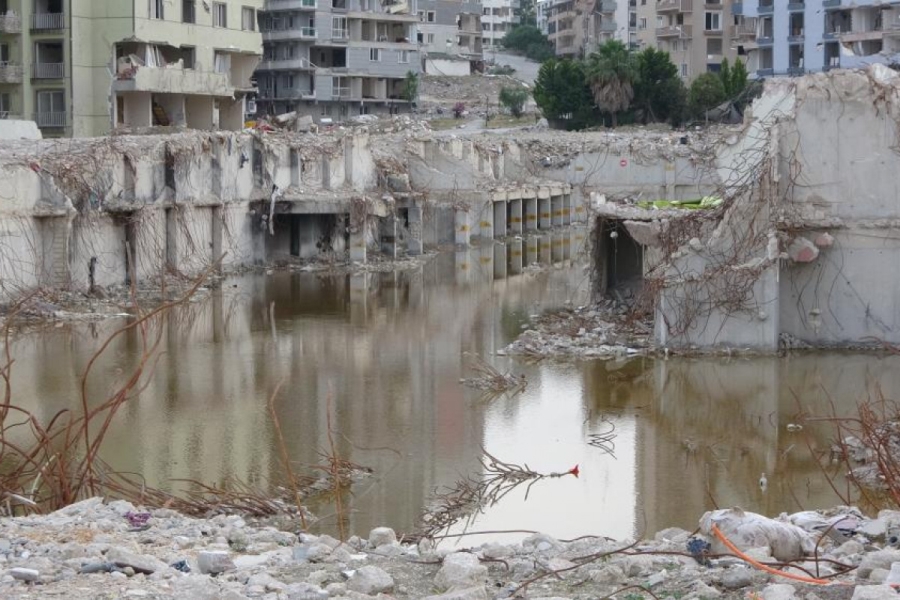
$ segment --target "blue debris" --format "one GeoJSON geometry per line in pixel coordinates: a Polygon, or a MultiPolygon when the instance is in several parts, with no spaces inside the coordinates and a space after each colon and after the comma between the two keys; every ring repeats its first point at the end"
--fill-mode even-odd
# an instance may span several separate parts
{"type": "Polygon", "coordinates": [[[693,537],[688,540],[686,547],[688,551],[695,560],[700,564],[706,566],[710,566],[708,555],[711,549],[710,543],[702,538],[693,537]]]}

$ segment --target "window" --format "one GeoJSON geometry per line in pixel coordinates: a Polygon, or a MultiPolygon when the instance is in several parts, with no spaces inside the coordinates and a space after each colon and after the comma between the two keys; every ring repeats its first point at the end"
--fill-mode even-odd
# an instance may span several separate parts
{"type": "Polygon", "coordinates": [[[402,64],[406,64],[409,63],[409,51],[407,50],[402,50],[398,52],[398,63],[402,64]]]}
{"type": "Polygon", "coordinates": [[[429,44],[433,44],[435,40],[435,34],[431,33],[427,34],[427,43],[429,44]]]}
{"type": "Polygon", "coordinates": [[[491,15],[491,11],[490,8],[483,8],[483,15],[491,15]]]}
{"type": "Polygon", "coordinates": [[[227,4],[220,2],[213,2],[213,26],[216,27],[227,28],[227,4]]]}
{"type": "Polygon", "coordinates": [[[681,76],[683,77],[687,77],[688,75],[688,66],[686,63],[682,63],[681,66],[681,76]]]}
{"type": "Polygon", "coordinates": [[[242,30],[247,31],[255,31],[255,24],[256,18],[255,9],[251,7],[242,7],[242,30]]]}
{"type": "Polygon", "coordinates": [[[347,37],[347,22],[346,17],[332,17],[332,38],[339,39],[343,39],[347,37]]]}
{"type": "Polygon", "coordinates": [[[164,19],[164,11],[163,4],[164,0],[149,0],[149,17],[152,19],[164,19]]]}
{"type": "Polygon", "coordinates": [[[488,23],[482,23],[482,30],[485,31],[490,31],[491,29],[490,24],[488,23]]]}
{"type": "Polygon", "coordinates": [[[60,90],[48,90],[46,91],[38,91],[36,96],[38,117],[38,126],[45,126],[57,124],[64,127],[65,121],[65,114],[64,91],[60,90]]]}
{"type": "Polygon", "coordinates": [[[643,16],[640,20],[639,26],[639,30],[646,30],[647,28],[647,18],[643,16]]]}
{"type": "Polygon", "coordinates": [[[195,0],[182,0],[182,23],[196,23],[196,7],[195,0]]]}
{"type": "Polygon", "coordinates": [[[659,27],[665,27],[667,23],[666,22],[666,17],[661,15],[657,15],[657,22],[656,26],[659,27]]]}
{"type": "Polygon", "coordinates": [[[427,11],[426,16],[426,21],[429,23],[434,23],[435,21],[435,11],[427,11]]]}
{"type": "Polygon", "coordinates": [[[420,22],[424,22],[425,20],[425,11],[420,10],[420,11],[417,12],[417,15],[420,22]]]}
{"type": "Polygon", "coordinates": [[[181,47],[182,52],[183,68],[186,69],[195,69],[195,47],[183,46],[181,47]]]}
{"type": "Polygon", "coordinates": [[[218,73],[229,73],[231,69],[231,55],[224,52],[214,52],[214,71],[218,73]]]}
{"type": "Polygon", "coordinates": [[[10,60],[10,47],[8,43],[0,44],[0,64],[8,63],[10,60]]]}
{"type": "Polygon", "coordinates": [[[722,29],[721,24],[721,12],[705,12],[705,30],[710,31],[719,31],[722,29]]]}
{"type": "Polygon", "coordinates": [[[381,50],[377,48],[370,48],[370,56],[369,60],[372,62],[380,62],[381,58],[381,50]]]}
{"type": "Polygon", "coordinates": [[[0,119],[8,118],[10,112],[12,112],[11,103],[11,97],[10,93],[0,93],[0,119]]]}
{"type": "Polygon", "coordinates": [[[295,81],[294,76],[290,74],[286,76],[286,87],[289,89],[293,89],[295,85],[295,81]]]}
{"type": "Polygon", "coordinates": [[[707,55],[721,55],[723,52],[723,40],[719,38],[708,38],[707,41],[707,55]]]}

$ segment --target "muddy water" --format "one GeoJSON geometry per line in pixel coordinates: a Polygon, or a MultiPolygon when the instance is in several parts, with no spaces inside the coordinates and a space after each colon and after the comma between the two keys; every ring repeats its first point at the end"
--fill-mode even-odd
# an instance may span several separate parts
{"type": "MultiPolygon", "coordinates": [[[[584,235],[579,232],[504,246],[440,255],[423,267],[406,272],[341,275],[278,272],[229,278],[223,288],[172,314],[162,323],[160,354],[142,392],[121,411],[108,436],[103,456],[117,469],[140,473],[154,486],[177,478],[217,482],[233,477],[263,485],[279,472],[274,430],[265,403],[281,381],[276,411],[292,457],[298,465],[315,463],[328,444],[328,406],[333,407],[333,440],[340,454],[375,470],[372,478],[356,486],[348,504],[348,528],[359,533],[384,523],[404,532],[413,528],[432,491],[478,471],[482,447],[498,458],[544,472],[564,471],[579,464],[580,476],[551,479],[514,491],[471,523],[471,530],[536,529],[564,538],[590,533],[622,538],[675,525],[693,529],[701,513],[711,507],[739,505],[770,514],[838,503],[811,457],[811,451],[828,447],[829,431],[821,426],[788,431],[801,415],[847,412],[877,384],[888,398],[900,391],[900,359],[844,354],[754,359],[650,360],[569,364],[547,361],[531,365],[493,355],[516,336],[531,313],[585,299],[587,271],[573,263],[584,235]],[[527,375],[529,386],[519,397],[487,400],[462,385],[469,353],[487,357],[495,366],[527,375]],[[615,433],[613,456],[589,442],[612,429],[615,433]],[[764,493],[757,484],[763,471],[770,482],[764,493]],[[543,262],[543,270],[522,269],[530,262],[543,262]]],[[[79,402],[80,378],[92,353],[120,323],[66,325],[15,340],[14,398],[44,419],[79,402]]],[[[115,339],[87,379],[88,394],[95,403],[135,368],[141,343],[133,332],[115,339]]],[[[332,506],[320,504],[320,530],[335,530],[332,506]]]]}

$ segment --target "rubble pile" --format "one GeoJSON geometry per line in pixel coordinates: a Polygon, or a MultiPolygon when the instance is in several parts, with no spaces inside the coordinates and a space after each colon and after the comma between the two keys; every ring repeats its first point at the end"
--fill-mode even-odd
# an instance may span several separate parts
{"type": "Polygon", "coordinates": [[[703,514],[699,535],[674,527],[633,543],[588,535],[569,542],[536,533],[515,544],[491,542],[470,549],[461,542],[436,546],[426,538],[415,544],[402,543],[391,528],[375,528],[364,538],[353,536],[343,542],[328,535],[299,534],[248,523],[238,515],[220,515],[207,519],[190,518],[168,509],[143,511],[127,502],[92,498],[44,516],[6,518],[0,521],[0,597],[11,599],[63,596],[79,598],[225,599],[307,600],[389,598],[456,600],[521,597],[566,600],[596,599],[629,589],[643,596],[689,600],[752,597],[773,600],[828,597],[863,599],[894,598],[892,572],[900,569],[900,551],[891,545],[900,522],[900,511],[882,511],[876,519],[866,519],[856,509],[841,507],[828,511],[810,511],[772,519],[734,509],[703,514]],[[728,532],[742,557],[723,550],[709,530],[713,522],[728,532]],[[817,554],[808,553],[802,544],[782,545],[784,533],[818,542],[817,554]],[[773,564],[769,572],[758,567],[773,564]]]}
{"type": "Polygon", "coordinates": [[[502,355],[520,355],[538,357],[560,357],[589,359],[622,357],[642,354],[649,351],[651,328],[650,322],[634,321],[628,318],[629,309],[609,300],[592,306],[565,309],[532,317],[530,326],[511,344],[498,352],[502,355]]]}
{"type": "Polygon", "coordinates": [[[503,87],[520,86],[526,85],[514,77],[508,75],[486,76],[480,75],[460,76],[435,76],[427,75],[422,77],[419,92],[418,107],[428,113],[436,112],[440,108],[449,116],[454,105],[462,102],[469,111],[483,112],[492,106],[495,110],[499,103],[499,93],[503,87]]]}

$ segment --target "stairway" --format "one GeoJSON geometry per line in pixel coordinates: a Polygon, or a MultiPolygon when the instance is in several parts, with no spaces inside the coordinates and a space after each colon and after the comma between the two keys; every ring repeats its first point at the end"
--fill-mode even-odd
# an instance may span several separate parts
{"type": "Polygon", "coordinates": [[[153,118],[153,126],[169,126],[171,122],[164,108],[157,102],[153,100],[152,104],[153,118]]]}

